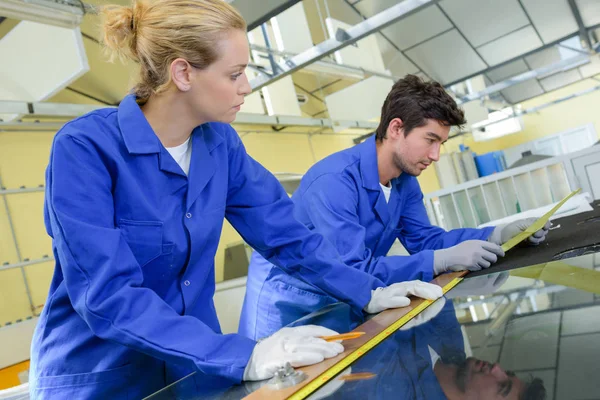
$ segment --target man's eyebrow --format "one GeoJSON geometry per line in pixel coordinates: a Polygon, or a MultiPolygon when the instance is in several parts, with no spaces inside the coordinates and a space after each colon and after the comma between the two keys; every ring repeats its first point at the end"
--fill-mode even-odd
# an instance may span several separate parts
{"type": "Polygon", "coordinates": [[[444,142],[440,136],[432,132],[427,132],[427,136],[428,135],[435,138],[436,139],[441,142],[444,142]]]}
{"type": "Polygon", "coordinates": [[[510,379],[509,378],[506,389],[504,390],[503,397],[508,397],[510,394],[512,390],[513,386],[513,381],[510,379]]]}

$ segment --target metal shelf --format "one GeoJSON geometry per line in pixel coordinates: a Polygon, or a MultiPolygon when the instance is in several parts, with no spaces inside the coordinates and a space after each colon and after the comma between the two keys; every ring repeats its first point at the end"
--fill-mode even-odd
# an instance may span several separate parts
{"type": "Polygon", "coordinates": [[[54,257],[51,257],[46,255],[41,258],[32,260],[26,259],[22,261],[17,263],[11,264],[5,263],[7,264],[0,265],[0,271],[5,270],[26,267],[26,266],[38,264],[51,261],[54,261],[54,257]]]}
{"type": "Polygon", "coordinates": [[[43,192],[45,191],[45,187],[43,185],[39,185],[41,186],[29,188],[25,187],[17,188],[14,189],[0,188],[0,195],[17,194],[24,193],[39,192],[43,192]]]}
{"type": "MultiPolygon", "coordinates": [[[[360,129],[374,129],[378,127],[378,122],[366,121],[340,121],[324,118],[311,118],[291,116],[272,116],[248,113],[238,113],[237,117],[233,124],[252,125],[267,125],[271,126],[333,128],[337,126],[347,126],[360,129]]],[[[36,103],[0,101],[0,114],[16,114],[29,116],[74,118],[101,108],[108,108],[112,106],[100,106],[58,103],[36,103]]],[[[50,121],[46,122],[17,120],[19,121],[0,121],[0,131],[5,130],[58,130],[65,122],[50,121]]]]}

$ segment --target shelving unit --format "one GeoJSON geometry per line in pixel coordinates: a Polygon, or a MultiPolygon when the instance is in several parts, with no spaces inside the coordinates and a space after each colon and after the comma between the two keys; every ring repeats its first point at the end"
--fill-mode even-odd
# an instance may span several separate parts
{"type": "Polygon", "coordinates": [[[551,204],[563,198],[573,190],[581,187],[585,191],[590,191],[584,183],[594,181],[594,177],[588,176],[593,169],[577,167],[582,159],[600,159],[600,146],[594,146],[587,149],[551,158],[474,180],[429,194],[425,195],[425,203],[431,222],[448,230],[460,228],[473,227],[515,214],[551,204]]]}

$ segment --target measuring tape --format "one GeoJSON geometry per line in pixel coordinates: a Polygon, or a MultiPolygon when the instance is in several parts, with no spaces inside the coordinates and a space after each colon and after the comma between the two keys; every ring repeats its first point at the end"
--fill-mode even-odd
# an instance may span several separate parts
{"type": "MultiPolygon", "coordinates": [[[[423,300],[422,302],[383,331],[378,334],[326,371],[296,392],[287,399],[292,400],[301,400],[306,398],[349,366],[365,354],[390,336],[414,317],[432,304],[436,300],[423,300]]],[[[442,288],[444,294],[461,282],[463,278],[457,277],[451,281],[442,288]]]]}

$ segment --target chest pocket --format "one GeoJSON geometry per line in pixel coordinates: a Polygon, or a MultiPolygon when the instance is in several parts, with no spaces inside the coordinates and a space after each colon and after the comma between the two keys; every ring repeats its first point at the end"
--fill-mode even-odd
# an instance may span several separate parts
{"type": "Polygon", "coordinates": [[[163,223],[159,221],[136,221],[121,219],[119,222],[119,227],[123,236],[124,236],[140,266],[143,267],[158,257],[162,255],[173,251],[173,245],[163,245],[163,223]]]}

